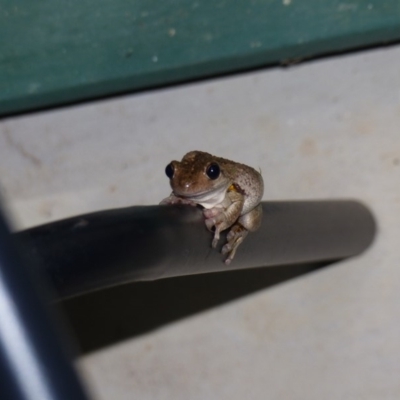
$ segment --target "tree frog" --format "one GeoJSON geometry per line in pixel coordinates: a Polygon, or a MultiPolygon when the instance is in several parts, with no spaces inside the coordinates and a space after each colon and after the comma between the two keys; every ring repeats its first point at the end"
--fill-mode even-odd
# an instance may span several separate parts
{"type": "Polygon", "coordinates": [[[263,195],[264,187],[261,174],[249,166],[215,156],[205,152],[197,151],[191,151],[184,156],[181,161],[172,161],[165,167],[165,172],[170,181],[172,191],[171,195],[163,200],[160,204],[186,204],[202,206],[206,226],[209,230],[214,232],[212,247],[216,247],[222,231],[230,228],[227,238],[227,242],[222,249],[222,254],[226,255],[225,264],[229,265],[234,257],[238,247],[242,243],[249,231],[255,231],[260,227],[262,218],[262,207],[260,203],[263,195]]]}

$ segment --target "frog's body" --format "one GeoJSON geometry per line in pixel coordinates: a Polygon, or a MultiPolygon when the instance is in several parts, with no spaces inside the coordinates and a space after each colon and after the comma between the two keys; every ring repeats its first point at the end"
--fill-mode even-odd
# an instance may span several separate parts
{"type": "Polygon", "coordinates": [[[203,206],[206,226],[210,230],[215,229],[212,246],[216,247],[220,236],[220,232],[231,227],[227,237],[228,242],[223,246],[222,253],[229,255],[224,263],[229,264],[235,255],[237,248],[247,235],[249,231],[254,231],[259,228],[262,218],[262,209],[260,204],[263,194],[263,180],[260,173],[249,166],[211,155],[207,153],[198,151],[193,151],[186,154],[180,162],[172,161],[166,168],[166,174],[170,179],[170,183],[173,191],[170,196],[163,200],[160,204],[171,204],[182,203],[203,206]]]}

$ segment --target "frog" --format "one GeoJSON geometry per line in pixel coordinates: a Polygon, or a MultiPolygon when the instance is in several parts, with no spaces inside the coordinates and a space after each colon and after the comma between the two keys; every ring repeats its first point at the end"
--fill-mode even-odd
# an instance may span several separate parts
{"type": "Polygon", "coordinates": [[[250,232],[254,232],[261,226],[262,218],[262,207],[261,202],[264,191],[264,185],[261,173],[250,166],[212,155],[205,151],[191,151],[184,155],[181,161],[172,160],[165,168],[165,173],[169,179],[172,193],[161,201],[160,205],[185,204],[193,206],[201,206],[205,221],[206,228],[213,233],[211,247],[216,248],[220,238],[221,232],[230,229],[227,235],[227,241],[223,246],[221,252],[226,257],[224,261],[227,266],[231,263],[239,246],[250,232]]]}

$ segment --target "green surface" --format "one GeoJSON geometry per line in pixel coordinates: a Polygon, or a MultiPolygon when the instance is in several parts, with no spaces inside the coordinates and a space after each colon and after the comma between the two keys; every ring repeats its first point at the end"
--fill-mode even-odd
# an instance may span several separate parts
{"type": "Polygon", "coordinates": [[[255,67],[388,42],[400,39],[400,0],[348,0],[344,2],[335,0],[240,0],[234,1],[132,0],[64,0],[26,0],[20,1],[0,0],[0,115],[146,88],[255,67]]]}

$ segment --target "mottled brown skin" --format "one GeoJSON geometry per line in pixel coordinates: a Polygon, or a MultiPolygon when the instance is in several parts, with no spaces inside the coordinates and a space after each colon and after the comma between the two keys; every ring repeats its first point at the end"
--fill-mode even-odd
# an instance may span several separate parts
{"type": "Polygon", "coordinates": [[[222,249],[222,253],[228,255],[224,263],[229,264],[234,257],[237,249],[249,232],[257,230],[261,224],[262,216],[262,209],[260,204],[263,194],[263,180],[260,173],[251,167],[212,155],[208,153],[197,151],[193,151],[186,154],[181,161],[173,161],[168,165],[166,170],[170,177],[170,184],[173,191],[170,196],[163,200],[160,204],[181,204],[200,205],[204,207],[203,211],[206,227],[211,231],[215,229],[212,247],[216,247],[222,231],[231,228],[227,236],[227,242],[222,249]]]}

